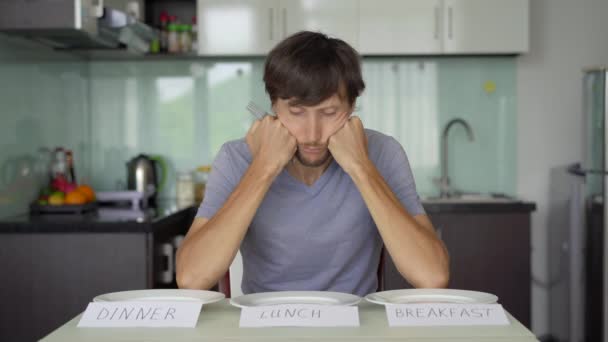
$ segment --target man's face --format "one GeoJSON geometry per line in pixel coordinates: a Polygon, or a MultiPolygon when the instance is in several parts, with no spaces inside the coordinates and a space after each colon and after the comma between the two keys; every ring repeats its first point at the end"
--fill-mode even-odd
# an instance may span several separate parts
{"type": "Polygon", "coordinates": [[[352,108],[347,101],[341,100],[337,94],[314,106],[294,106],[289,104],[289,100],[277,99],[272,108],[281,122],[296,139],[298,146],[295,157],[304,165],[310,167],[317,167],[322,165],[329,159],[330,155],[328,148],[328,139],[343,126],[352,112],[352,108]]]}

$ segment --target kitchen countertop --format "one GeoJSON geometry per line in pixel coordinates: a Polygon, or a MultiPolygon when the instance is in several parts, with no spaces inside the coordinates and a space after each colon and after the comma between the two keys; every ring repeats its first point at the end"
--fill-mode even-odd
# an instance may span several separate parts
{"type": "Polygon", "coordinates": [[[459,201],[449,200],[427,200],[423,198],[421,201],[426,212],[429,215],[441,213],[478,213],[482,214],[518,212],[531,212],[536,210],[536,203],[514,199],[510,200],[480,201],[466,200],[459,201]]]}
{"type": "MultiPolygon", "coordinates": [[[[103,209],[83,214],[70,215],[62,214],[31,215],[25,214],[0,219],[0,233],[35,233],[72,232],[76,233],[83,232],[110,233],[114,232],[135,233],[144,233],[153,232],[162,227],[178,222],[189,225],[196,212],[196,206],[178,209],[175,201],[171,200],[159,201],[158,209],[143,215],[133,215],[128,212],[111,209],[103,209]]],[[[443,213],[469,213],[484,214],[520,212],[524,213],[534,211],[536,207],[535,203],[516,200],[479,202],[471,201],[454,201],[428,200],[422,199],[422,203],[428,215],[443,213]]]]}
{"type": "Polygon", "coordinates": [[[148,233],[153,232],[176,223],[180,223],[189,225],[196,213],[197,206],[191,206],[179,209],[174,200],[159,201],[159,207],[155,210],[150,210],[145,213],[134,213],[126,209],[120,209],[101,207],[97,210],[82,214],[48,214],[36,215],[24,214],[10,217],[0,218],[0,234],[5,233],[56,233],[60,232],[67,233],[115,233],[119,232],[130,233],[148,233]]]}

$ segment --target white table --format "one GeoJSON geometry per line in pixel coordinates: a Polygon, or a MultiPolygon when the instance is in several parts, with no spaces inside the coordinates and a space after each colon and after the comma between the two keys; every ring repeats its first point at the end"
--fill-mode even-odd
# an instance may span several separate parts
{"type": "Polygon", "coordinates": [[[173,341],[177,342],[194,341],[284,341],[288,340],[315,341],[394,341],[424,340],[428,342],[449,341],[460,341],[525,342],[538,341],[534,335],[507,312],[511,324],[507,326],[431,327],[404,327],[388,328],[385,307],[363,301],[359,306],[360,320],[361,326],[357,328],[291,328],[287,327],[275,328],[239,328],[240,309],[230,306],[227,299],[217,303],[204,305],[196,327],[192,328],[76,328],[81,316],[79,315],[40,341],[46,342],[99,341],[173,341]]]}

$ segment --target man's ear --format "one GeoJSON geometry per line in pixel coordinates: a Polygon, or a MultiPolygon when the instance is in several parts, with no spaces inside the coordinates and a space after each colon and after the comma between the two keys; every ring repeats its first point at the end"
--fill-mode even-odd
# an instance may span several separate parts
{"type": "Polygon", "coordinates": [[[271,104],[271,109],[273,115],[274,113],[275,117],[277,113],[276,103],[276,101],[271,104]]]}
{"type": "Polygon", "coordinates": [[[352,116],[353,114],[356,109],[356,104],[357,106],[356,100],[351,104],[349,106],[349,116],[352,116]]]}

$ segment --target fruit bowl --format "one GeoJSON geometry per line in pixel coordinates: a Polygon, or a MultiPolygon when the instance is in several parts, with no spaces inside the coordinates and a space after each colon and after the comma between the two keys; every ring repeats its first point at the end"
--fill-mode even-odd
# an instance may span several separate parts
{"type": "Polygon", "coordinates": [[[30,204],[30,214],[56,213],[67,214],[80,214],[97,209],[96,195],[93,189],[87,185],[78,185],[70,183],[58,183],[61,178],[57,178],[53,182],[51,186],[41,190],[38,199],[30,204]]]}
{"type": "Polygon", "coordinates": [[[91,202],[83,204],[71,204],[57,205],[41,204],[36,201],[30,204],[30,214],[38,215],[39,214],[83,214],[90,211],[96,210],[98,206],[96,202],[91,202]]]}

